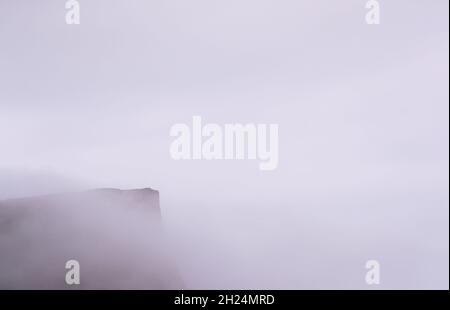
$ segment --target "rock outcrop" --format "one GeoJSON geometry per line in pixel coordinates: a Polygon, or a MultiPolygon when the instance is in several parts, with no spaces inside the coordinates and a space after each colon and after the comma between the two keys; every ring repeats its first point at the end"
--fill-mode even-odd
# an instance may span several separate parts
{"type": "Polygon", "coordinates": [[[0,289],[158,289],[181,288],[181,283],[174,266],[170,261],[161,227],[161,213],[159,205],[159,192],[151,189],[129,190],[100,189],[89,191],[0,201],[0,289]],[[66,262],[72,260],[79,262],[80,268],[80,284],[66,284],[66,274],[71,270],[66,268],[66,262]]]}

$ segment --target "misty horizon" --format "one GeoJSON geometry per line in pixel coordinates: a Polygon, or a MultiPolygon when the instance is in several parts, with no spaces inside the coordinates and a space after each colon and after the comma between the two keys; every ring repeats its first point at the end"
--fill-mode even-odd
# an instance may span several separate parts
{"type": "Polygon", "coordinates": [[[449,146],[448,1],[383,1],[380,25],[365,24],[365,1],[351,0],[340,3],[325,0],[305,1],[284,0],[180,1],[82,1],[80,25],[66,25],[64,1],[0,1],[0,200],[99,188],[133,189],[152,188],[159,191],[162,221],[170,252],[186,288],[200,289],[449,289],[449,146]],[[277,169],[266,171],[258,170],[259,160],[174,160],[170,154],[172,125],[189,122],[197,115],[210,124],[277,124],[279,128],[277,169]],[[366,261],[378,260],[382,267],[382,282],[377,287],[365,283],[366,261]]]}

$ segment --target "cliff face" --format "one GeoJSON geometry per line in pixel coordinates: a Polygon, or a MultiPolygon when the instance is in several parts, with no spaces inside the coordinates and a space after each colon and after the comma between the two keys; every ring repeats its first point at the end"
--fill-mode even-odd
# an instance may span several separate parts
{"type": "Polygon", "coordinates": [[[176,272],[168,257],[167,248],[161,228],[161,214],[159,204],[159,193],[151,189],[130,190],[100,189],[91,191],[0,201],[0,289],[155,289],[182,288],[176,272]],[[77,260],[80,265],[80,285],[70,285],[66,284],[66,263],[70,260],[77,260]]]}

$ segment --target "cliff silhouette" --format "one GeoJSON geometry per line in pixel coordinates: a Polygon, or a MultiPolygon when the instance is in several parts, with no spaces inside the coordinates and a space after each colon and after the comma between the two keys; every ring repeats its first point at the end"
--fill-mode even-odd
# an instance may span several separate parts
{"type": "Polygon", "coordinates": [[[168,248],[161,228],[162,222],[159,201],[159,192],[150,188],[127,190],[105,188],[86,191],[6,200],[0,202],[0,289],[169,289],[182,288],[178,273],[169,258],[168,248]],[[66,272],[65,265],[68,260],[77,260],[80,265],[80,285],[68,285],[65,280],[66,272]]]}

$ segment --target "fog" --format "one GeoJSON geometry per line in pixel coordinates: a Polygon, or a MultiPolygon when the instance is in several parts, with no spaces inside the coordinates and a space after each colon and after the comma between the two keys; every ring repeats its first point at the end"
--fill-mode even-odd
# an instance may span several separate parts
{"type": "Polygon", "coordinates": [[[38,195],[73,188],[156,188],[160,193],[162,217],[168,244],[186,288],[361,289],[404,289],[433,288],[448,289],[449,170],[448,41],[448,1],[383,1],[380,26],[365,25],[365,1],[350,0],[340,4],[335,1],[254,0],[226,1],[119,1],[93,0],[81,2],[81,25],[66,26],[64,2],[47,0],[38,2],[0,0],[0,199],[38,195]],[[279,164],[275,171],[260,171],[255,160],[208,161],[202,160],[175,161],[169,155],[171,125],[190,122],[193,115],[200,115],[205,123],[279,123],[279,164]],[[365,262],[374,258],[381,263],[381,284],[375,287],[365,284],[365,262]]]}
{"type": "Polygon", "coordinates": [[[3,201],[0,204],[0,248],[2,254],[0,262],[0,289],[166,289],[183,288],[183,283],[170,252],[170,247],[161,227],[157,193],[149,189],[142,189],[135,191],[120,191],[108,189],[78,192],[3,201]],[[74,260],[79,264],[78,285],[68,285],[66,274],[70,274],[72,268],[65,263],[74,260]]]}

